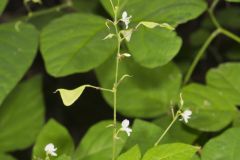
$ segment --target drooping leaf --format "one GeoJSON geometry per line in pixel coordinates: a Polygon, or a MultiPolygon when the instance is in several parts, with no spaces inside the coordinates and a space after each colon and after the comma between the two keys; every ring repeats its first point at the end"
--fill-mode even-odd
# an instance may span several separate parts
{"type": "Polygon", "coordinates": [[[240,132],[240,128],[231,128],[219,136],[210,140],[204,147],[202,153],[202,160],[238,160],[240,156],[239,147],[240,149],[240,136],[239,138],[240,132]]]}
{"type": "Polygon", "coordinates": [[[7,4],[8,0],[1,0],[0,3],[0,15],[1,15],[4,9],[7,4]]]}
{"type": "Polygon", "coordinates": [[[199,84],[191,84],[183,88],[183,97],[185,104],[185,108],[190,108],[188,109],[192,110],[192,114],[191,118],[187,124],[189,126],[202,131],[217,131],[227,126],[234,118],[237,112],[235,111],[237,111],[234,105],[227,100],[221,93],[221,92],[214,89],[210,87],[201,85],[199,84]]]}
{"type": "MultiPolygon", "coordinates": [[[[148,149],[152,147],[161,135],[163,134],[164,130],[156,125],[152,123],[137,119],[136,119],[132,127],[133,132],[132,133],[130,137],[128,138],[126,143],[124,147],[124,151],[126,151],[132,148],[133,146],[138,145],[141,152],[141,153],[145,153],[148,149]]],[[[161,144],[164,143],[171,141],[168,135],[166,135],[166,138],[165,136],[162,142],[161,140],[161,144]]]]}
{"type": "Polygon", "coordinates": [[[36,54],[38,43],[38,32],[32,25],[19,22],[15,23],[5,24],[0,24],[0,36],[1,34],[0,43],[1,52],[0,57],[0,106],[5,98],[21,79],[32,63],[34,58],[36,54]]]}
{"type": "MultiPolygon", "coordinates": [[[[182,121],[176,121],[168,132],[167,134],[170,139],[174,142],[178,142],[190,144],[194,142],[198,137],[200,133],[199,131],[195,130],[184,125],[182,121]]],[[[168,115],[166,116],[161,116],[161,117],[154,120],[155,125],[156,124],[163,129],[166,129],[168,127],[172,120],[172,116],[168,115]]]]}
{"type": "Polygon", "coordinates": [[[118,160],[140,160],[141,158],[141,152],[138,146],[137,145],[133,147],[126,152],[120,155],[117,159],[118,160]]]}
{"type": "Polygon", "coordinates": [[[170,31],[164,28],[155,28],[151,29],[144,27],[140,26],[137,31],[133,33],[131,40],[128,44],[128,49],[129,47],[130,52],[133,56],[134,60],[140,64],[145,67],[151,68],[155,68],[159,66],[162,66],[168,63],[176,56],[180,49],[182,42],[181,38],[177,36],[175,32],[170,31]]]}
{"type": "MultiPolygon", "coordinates": [[[[153,0],[149,1],[137,0],[121,0],[120,3],[119,12],[119,16],[120,16],[122,12],[126,10],[133,18],[132,17],[133,22],[147,21],[151,21],[161,23],[169,23],[175,25],[187,22],[188,21],[197,17],[206,10],[207,6],[205,1],[203,0],[171,0],[167,1],[163,0],[153,0]]],[[[105,9],[112,15],[113,15],[113,13],[109,0],[101,0],[102,3],[105,9]]],[[[117,4],[117,0],[113,0],[113,1],[115,5],[117,4]]]]}
{"type": "Polygon", "coordinates": [[[198,149],[198,147],[195,147],[190,145],[179,143],[175,143],[171,144],[166,144],[155,147],[147,151],[147,152],[144,156],[142,160],[161,160],[165,159],[170,160],[191,160],[191,159],[195,153],[198,149]]]}
{"type": "MultiPolygon", "coordinates": [[[[76,160],[101,160],[99,159],[106,160],[111,160],[112,158],[112,134],[113,132],[111,127],[106,127],[113,123],[111,122],[113,121],[103,121],[94,125],[88,130],[86,134],[81,141],[74,154],[73,157],[76,160]]],[[[117,142],[116,147],[117,145],[116,156],[120,153],[120,152],[126,140],[126,136],[124,132],[123,134],[120,135],[120,139],[117,142]]]]}
{"type": "MultiPolygon", "coordinates": [[[[136,117],[154,117],[158,116],[162,113],[166,112],[169,108],[170,101],[175,99],[178,93],[181,81],[181,76],[180,72],[177,67],[173,63],[169,63],[168,65],[154,69],[147,69],[142,67],[138,65],[130,58],[120,62],[119,71],[119,78],[126,74],[133,76],[125,79],[119,86],[118,91],[118,105],[117,110],[122,114],[127,116],[136,117]]],[[[112,88],[114,80],[115,68],[114,58],[111,58],[104,64],[96,70],[98,80],[99,80],[102,87],[107,88],[112,88]]],[[[103,92],[104,97],[111,106],[113,106],[112,94],[107,93],[103,92]]]]}
{"type": "MultiPolygon", "coordinates": [[[[43,128],[39,134],[37,138],[36,142],[33,148],[33,154],[32,156],[36,158],[40,158],[44,159],[46,155],[44,149],[47,144],[52,143],[57,149],[56,153],[58,154],[56,155],[64,155],[62,154],[68,155],[72,155],[72,154],[74,150],[74,146],[73,141],[66,128],[54,120],[52,119],[48,121],[48,122],[43,128]]],[[[58,157],[53,157],[50,159],[55,159],[58,157]]]]}
{"type": "Polygon", "coordinates": [[[13,151],[19,149],[23,149],[32,145],[36,138],[43,124],[44,120],[44,104],[42,91],[41,89],[42,85],[40,75],[30,79],[18,85],[13,91],[7,98],[0,109],[0,142],[1,140],[0,147],[0,152],[7,151],[13,151]]]}
{"type": "Polygon", "coordinates": [[[73,104],[81,95],[87,86],[86,85],[82,85],[84,86],[81,86],[77,88],[72,90],[62,89],[57,89],[56,93],[57,92],[60,92],[61,97],[63,102],[65,106],[69,106],[73,104]]]}
{"type": "Polygon", "coordinates": [[[0,153],[0,159],[3,160],[17,160],[15,158],[9,155],[0,153]]]}
{"type": "Polygon", "coordinates": [[[106,60],[114,51],[116,47],[113,40],[101,40],[108,34],[106,28],[104,19],[95,15],[87,14],[71,14],[62,17],[53,21],[43,29],[41,36],[41,49],[45,63],[48,73],[56,77],[66,76],[75,73],[86,72],[98,66],[106,60]]]}
{"type": "Polygon", "coordinates": [[[240,103],[240,77],[239,73],[240,67],[240,63],[224,63],[226,64],[221,64],[218,68],[212,69],[207,73],[207,85],[217,89],[222,96],[224,96],[227,100],[236,105],[239,105],[240,103]]]}

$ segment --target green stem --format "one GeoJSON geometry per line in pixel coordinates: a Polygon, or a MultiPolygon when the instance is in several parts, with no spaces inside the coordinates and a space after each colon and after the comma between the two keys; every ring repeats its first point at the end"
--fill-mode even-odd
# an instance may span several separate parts
{"type": "Polygon", "coordinates": [[[71,2],[67,2],[67,3],[62,4],[51,8],[38,11],[34,12],[31,12],[31,14],[27,16],[19,17],[21,18],[14,19],[14,21],[18,21],[20,20],[24,21],[28,21],[28,20],[33,18],[36,17],[44,15],[46,15],[53,12],[57,12],[61,11],[61,10],[72,6],[72,3],[71,2]]]}
{"type": "Polygon", "coordinates": [[[227,30],[223,28],[221,28],[220,31],[221,33],[230,38],[234,40],[239,43],[240,43],[240,37],[227,30]]]}
{"type": "Polygon", "coordinates": [[[204,54],[206,50],[210,44],[214,39],[215,37],[219,35],[220,31],[220,29],[216,29],[208,38],[197,54],[188,71],[184,80],[184,84],[187,84],[196,66],[200,60],[201,58],[204,54]]]}
{"type": "Polygon", "coordinates": [[[155,146],[157,146],[161,141],[170,129],[178,118],[180,114],[178,112],[172,121],[169,125],[164,132],[157,141],[154,145],[155,146]]]}
{"type": "Polygon", "coordinates": [[[113,132],[113,139],[112,156],[112,160],[115,160],[116,154],[116,137],[115,137],[117,133],[117,95],[118,81],[119,63],[119,59],[121,43],[121,39],[120,34],[118,28],[118,18],[117,20],[118,7],[115,7],[112,1],[113,0],[110,0],[111,5],[113,10],[114,16],[114,26],[117,37],[117,51],[116,60],[115,75],[115,79],[113,89],[113,96],[114,104],[113,121],[113,127],[114,125],[113,132]]]}

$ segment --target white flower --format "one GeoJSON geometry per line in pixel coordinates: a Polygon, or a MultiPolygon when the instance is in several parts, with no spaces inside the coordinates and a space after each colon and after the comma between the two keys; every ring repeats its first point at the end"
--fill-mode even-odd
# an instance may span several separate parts
{"type": "Polygon", "coordinates": [[[133,17],[131,16],[128,17],[128,15],[126,11],[125,10],[122,14],[122,18],[120,20],[125,23],[126,29],[128,29],[128,26],[130,22],[130,19],[133,17]]]}
{"type": "Polygon", "coordinates": [[[129,124],[130,124],[129,120],[125,119],[126,120],[123,120],[121,125],[122,125],[121,131],[125,131],[126,132],[129,137],[130,135],[132,131],[132,130],[133,129],[129,128],[129,124]]]}
{"type": "Polygon", "coordinates": [[[57,156],[56,152],[57,148],[56,149],[52,143],[49,144],[48,143],[45,147],[45,149],[44,149],[47,155],[56,156],[57,156]]]}
{"type": "Polygon", "coordinates": [[[181,114],[182,118],[179,120],[183,121],[182,120],[186,123],[188,123],[188,121],[191,117],[190,116],[192,115],[192,111],[190,110],[186,110],[182,113],[181,114]]]}
{"type": "Polygon", "coordinates": [[[131,57],[131,54],[127,53],[123,53],[122,56],[127,57],[131,57]]]}

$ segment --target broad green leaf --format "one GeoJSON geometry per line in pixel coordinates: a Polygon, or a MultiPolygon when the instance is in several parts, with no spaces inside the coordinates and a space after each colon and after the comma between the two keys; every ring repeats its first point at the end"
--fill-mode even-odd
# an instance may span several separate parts
{"type": "Polygon", "coordinates": [[[100,0],[75,0],[71,3],[73,3],[73,7],[75,8],[80,12],[93,12],[97,10],[98,9],[99,1],[100,0]]]}
{"type": "Polygon", "coordinates": [[[42,91],[42,84],[40,75],[25,81],[17,86],[7,98],[0,109],[0,131],[1,129],[0,136],[0,152],[5,151],[12,151],[26,148],[33,144],[43,124],[44,120],[44,103],[42,91]]]}
{"type": "Polygon", "coordinates": [[[202,131],[217,131],[227,126],[234,118],[236,114],[236,109],[234,105],[228,101],[226,97],[222,96],[221,92],[214,89],[210,87],[201,85],[199,84],[191,84],[183,88],[183,97],[185,104],[185,108],[189,108],[193,112],[192,117],[187,124],[189,126],[202,131]]]}
{"type": "Polygon", "coordinates": [[[65,106],[69,106],[73,104],[81,95],[87,86],[86,85],[82,85],[84,86],[81,86],[77,88],[72,90],[62,89],[57,89],[56,93],[57,92],[60,92],[61,97],[63,102],[65,106]]]}
{"type": "MultiPolygon", "coordinates": [[[[57,149],[56,153],[58,154],[56,155],[64,155],[62,154],[68,155],[72,155],[72,154],[74,150],[74,146],[73,141],[66,128],[54,120],[52,119],[48,121],[48,122],[43,128],[39,134],[37,138],[36,142],[33,148],[33,155],[31,156],[38,158],[42,158],[44,159],[46,154],[44,150],[45,146],[50,143],[54,144],[54,145],[57,149]]],[[[53,159],[57,159],[55,158],[50,158],[53,159]]]]}
{"type": "Polygon", "coordinates": [[[58,160],[72,160],[70,156],[64,155],[62,155],[57,158],[55,159],[58,160]]]}
{"type": "MultiPolygon", "coordinates": [[[[163,129],[152,123],[137,119],[136,119],[132,127],[133,132],[132,133],[130,137],[128,138],[126,143],[124,147],[124,151],[126,151],[132,148],[133,146],[138,145],[141,151],[141,153],[145,153],[149,148],[151,148],[162,134],[164,131],[163,129]]],[[[160,144],[164,143],[169,142],[169,136],[167,135],[163,140],[160,144]]]]}
{"type": "Polygon", "coordinates": [[[191,159],[195,153],[198,149],[198,147],[195,147],[190,145],[178,143],[174,143],[172,144],[168,144],[162,145],[155,147],[147,151],[147,152],[144,156],[142,160],[179,160],[191,160],[191,159]]]}
{"type": "MultiPolygon", "coordinates": [[[[112,158],[112,138],[113,128],[109,127],[106,127],[113,123],[111,122],[113,121],[102,121],[94,125],[88,130],[86,134],[83,138],[75,152],[74,157],[73,155],[74,160],[111,160],[112,158]]],[[[117,147],[116,156],[119,154],[126,140],[126,133],[124,133],[120,135],[120,139],[118,140],[116,145],[117,147]]]]}
{"type": "Polygon", "coordinates": [[[124,153],[120,155],[117,159],[118,160],[140,160],[141,158],[141,152],[138,146],[137,145],[131,148],[131,149],[124,153]]]}
{"type": "Polygon", "coordinates": [[[240,132],[240,128],[231,128],[223,133],[219,136],[210,140],[205,145],[202,152],[202,160],[238,160],[240,156],[239,147],[240,149],[240,136],[239,138],[240,132]]]}
{"type": "Polygon", "coordinates": [[[192,158],[191,160],[201,160],[199,156],[195,154],[192,158]]]}
{"type": "Polygon", "coordinates": [[[20,22],[15,23],[5,24],[0,24],[0,36],[1,34],[0,43],[1,52],[0,57],[0,106],[5,98],[21,79],[25,73],[31,65],[36,54],[37,49],[38,45],[38,31],[31,25],[20,22]]]}
{"type": "Polygon", "coordinates": [[[240,2],[240,0],[226,0],[224,1],[231,2],[240,2]]]}
{"type": "Polygon", "coordinates": [[[128,49],[129,47],[130,52],[133,56],[134,60],[143,66],[149,68],[156,68],[156,67],[165,65],[168,63],[176,56],[180,49],[182,42],[181,38],[177,36],[175,32],[168,30],[164,28],[156,28],[150,29],[142,26],[138,28],[137,32],[134,32],[132,36],[131,40],[128,44],[128,49]]]}
{"type": "MultiPolygon", "coordinates": [[[[133,76],[122,81],[118,88],[118,105],[117,110],[122,114],[127,116],[136,117],[155,117],[169,110],[170,101],[175,99],[178,93],[181,81],[181,76],[180,72],[175,64],[171,63],[161,68],[149,69],[144,68],[138,65],[130,58],[120,62],[119,71],[119,78],[126,74],[133,76]]],[[[115,70],[115,58],[111,57],[113,58],[110,59],[96,70],[98,80],[99,80],[102,87],[107,88],[112,88],[114,80],[115,70]]],[[[113,99],[112,94],[103,92],[104,97],[111,106],[113,106],[113,99]]]]}
{"type": "MultiPolygon", "coordinates": [[[[167,134],[170,139],[175,142],[179,142],[191,144],[192,143],[197,139],[200,133],[199,131],[192,129],[183,124],[183,122],[181,121],[176,121],[167,134]]],[[[172,116],[170,115],[165,115],[155,120],[154,121],[155,125],[156,124],[163,129],[166,129],[168,127],[172,120],[172,116]]]]}
{"type": "MultiPolygon", "coordinates": [[[[120,10],[119,15],[120,16],[125,9],[133,18],[131,19],[135,22],[146,21],[151,21],[161,23],[169,23],[175,25],[187,22],[188,21],[197,17],[206,10],[207,6],[205,1],[203,0],[167,0],[169,1],[163,0],[153,0],[149,1],[139,0],[121,0],[119,10],[120,10]]],[[[112,15],[113,15],[112,9],[109,0],[101,0],[102,3],[106,10],[112,15]]],[[[113,1],[115,5],[117,4],[117,0],[113,0],[113,1]]]]}
{"type": "Polygon", "coordinates": [[[219,92],[221,94],[228,100],[232,103],[236,105],[239,105],[240,103],[240,77],[239,73],[240,67],[240,63],[224,63],[226,64],[221,64],[218,68],[212,69],[207,73],[207,85],[217,89],[219,92]]]}
{"type": "Polygon", "coordinates": [[[1,0],[0,3],[0,15],[1,15],[6,6],[8,2],[8,0],[1,0]]]}
{"type": "Polygon", "coordinates": [[[41,49],[45,63],[48,73],[56,77],[66,76],[75,73],[86,72],[98,66],[106,60],[114,51],[116,47],[114,40],[107,40],[103,41],[102,39],[108,34],[104,19],[95,15],[87,14],[70,14],[57,19],[53,21],[43,29],[41,36],[41,49]]]}
{"type": "Polygon", "coordinates": [[[9,155],[0,153],[0,159],[3,160],[17,160],[15,158],[9,155]]]}

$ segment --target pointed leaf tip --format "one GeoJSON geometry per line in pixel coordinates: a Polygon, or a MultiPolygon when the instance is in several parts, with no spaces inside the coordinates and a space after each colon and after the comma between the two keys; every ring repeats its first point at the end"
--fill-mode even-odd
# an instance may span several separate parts
{"type": "Polygon", "coordinates": [[[87,86],[88,85],[84,85],[82,86],[81,86],[77,88],[72,90],[62,89],[57,89],[54,93],[60,92],[60,95],[63,102],[65,106],[69,106],[71,105],[80,97],[84,90],[87,86]]]}

